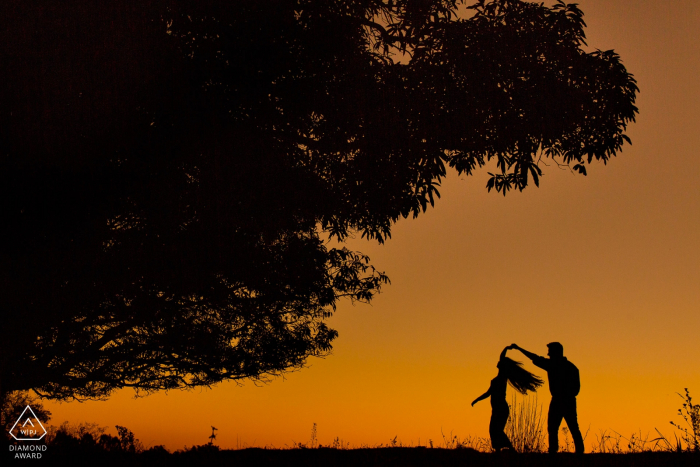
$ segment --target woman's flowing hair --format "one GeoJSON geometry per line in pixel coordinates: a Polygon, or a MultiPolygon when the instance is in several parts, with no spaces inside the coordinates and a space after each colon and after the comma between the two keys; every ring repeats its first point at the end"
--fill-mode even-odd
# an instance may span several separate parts
{"type": "Polygon", "coordinates": [[[511,386],[524,395],[529,391],[534,391],[539,387],[543,385],[544,381],[537,376],[523,368],[523,364],[521,362],[515,361],[507,357],[503,357],[500,362],[501,366],[505,373],[507,379],[511,386]]]}

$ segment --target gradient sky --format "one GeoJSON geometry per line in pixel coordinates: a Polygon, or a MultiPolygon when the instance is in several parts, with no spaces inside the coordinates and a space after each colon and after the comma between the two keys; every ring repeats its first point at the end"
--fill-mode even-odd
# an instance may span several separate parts
{"type": "MultiPolygon", "coordinates": [[[[395,437],[405,444],[441,443],[443,435],[488,437],[489,401],[470,407],[470,402],[488,388],[501,349],[514,342],[535,353],[546,354],[546,342],[561,341],[567,357],[581,369],[582,389],[578,399],[580,423],[588,449],[602,430],[613,430],[627,437],[636,432],[656,438],[655,427],[669,437],[681,401],[677,394],[687,387],[700,398],[700,40],[697,36],[700,2],[693,0],[580,0],[591,48],[615,49],[638,82],[640,116],[627,132],[634,143],[606,165],[592,164],[586,177],[549,165],[539,187],[504,196],[486,191],[487,169],[467,178],[449,174],[435,208],[416,219],[401,220],[393,229],[393,238],[383,246],[356,238],[348,246],[369,255],[377,268],[386,272],[393,282],[369,305],[342,303],[329,323],[341,333],[330,358],[308,360],[308,368],[263,385],[226,383],[210,389],[162,393],[134,400],[132,390],[119,391],[107,402],[47,403],[53,414],[52,424],[90,422],[110,427],[125,425],[147,446],[162,444],[171,450],[207,442],[211,424],[219,428],[217,442],[221,447],[268,446],[283,447],[310,440],[312,425],[316,422],[320,444],[329,444],[337,437],[353,446],[385,444],[395,437]]],[[[550,397],[546,387],[537,394],[546,411],[550,397]]],[[[511,353],[531,370],[545,377],[517,352],[511,353]]]]}

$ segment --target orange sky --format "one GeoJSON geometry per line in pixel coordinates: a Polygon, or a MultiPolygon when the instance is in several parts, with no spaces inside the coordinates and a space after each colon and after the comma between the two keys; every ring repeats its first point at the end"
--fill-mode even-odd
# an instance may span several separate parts
{"type": "MultiPolygon", "coordinates": [[[[357,238],[349,246],[370,255],[376,267],[387,272],[393,282],[370,306],[342,303],[330,324],[340,332],[332,357],[308,361],[310,367],[264,386],[221,384],[210,390],[162,393],[136,400],[131,390],[120,391],[107,402],[48,404],[54,415],[52,423],[88,421],[111,427],[117,424],[129,427],[146,446],[162,444],[171,450],[207,442],[211,424],[219,428],[217,442],[224,448],[271,445],[279,447],[309,440],[313,422],[318,424],[318,442],[327,444],[337,437],[355,446],[387,443],[396,436],[405,444],[443,441],[441,434],[488,436],[489,404],[487,400],[472,408],[469,403],[489,386],[501,348],[514,342],[535,353],[546,354],[546,342],[562,341],[566,354],[580,369],[583,387],[578,399],[580,424],[589,445],[601,430],[614,430],[626,436],[638,431],[656,437],[655,426],[669,437],[684,386],[700,398],[700,80],[699,1],[689,0],[579,0],[587,25],[588,44],[595,48],[616,50],[638,81],[640,116],[628,133],[634,143],[606,166],[593,164],[585,177],[547,166],[540,187],[504,196],[486,192],[487,170],[462,179],[452,172],[441,189],[442,196],[435,208],[418,218],[400,221],[393,229],[393,238],[381,246],[357,238]]],[[[545,388],[538,395],[546,410],[550,395],[545,388]]]]}

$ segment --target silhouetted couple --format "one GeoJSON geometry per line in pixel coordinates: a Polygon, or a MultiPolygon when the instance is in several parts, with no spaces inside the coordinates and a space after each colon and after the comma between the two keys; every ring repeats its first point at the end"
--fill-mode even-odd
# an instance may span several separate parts
{"type": "Polygon", "coordinates": [[[489,390],[473,401],[472,406],[479,401],[491,397],[492,412],[489,431],[494,450],[514,449],[504,430],[509,416],[509,407],[506,400],[507,383],[524,395],[529,391],[534,391],[543,384],[542,379],[524,369],[521,363],[506,357],[508,349],[518,349],[537,366],[547,371],[550,391],[552,396],[549,408],[548,417],[549,453],[558,452],[558,433],[562,420],[565,420],[573,438],[576,452],[582,454],[584,450],[583,440],[577,420],[576,397],[580,390],[580,380],[578,368],[563,356],[563,346],[557,342],[547,344],[549,358],[542,357],[525,350],[514,344],[503,349],[497,366],[499,370],[498,375],[492,380],[489,390]]]}

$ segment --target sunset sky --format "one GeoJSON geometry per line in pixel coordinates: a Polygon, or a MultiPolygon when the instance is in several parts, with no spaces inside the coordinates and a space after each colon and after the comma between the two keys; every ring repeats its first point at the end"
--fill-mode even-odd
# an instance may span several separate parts
{"type": "MultiPolygon", "coordinates": [[[[602,430],[657,436],[654,428],[671,437],[683,387],[700,398],[700,78],[699,2],[695,0],[580,0],[590,48],[615,49],[638,81],[640,114],[628,132],[633,143],[607,165],[592,163],[585,178],[548,162],[540,187],[504,196],[486,191],[487,168],[468,178],[449,173],[435,207],[416,219],[401,220],[393,227],[392,237],[384,246],[357,238],[348,246],[369,255],[374,265],[389,275],[391,282],[370,305],[342,303],[329,323],[341,333],[329,358],[308,360],[309,367],[263,385],[228,383],[187,392],[176,391],[134,399],[132,390],[121,390],[105,402],[47,404],[53,414],[52,424],[94,422],[114,430],[114,424],[129,427],[146,446],[164,445],[171,450],[207,442],[212,425],[219,428],[217,442],[221,447],[268,446],[283,447],[310,440],[312,425],[317,423],[318,443],[330,444],[336,437],[353,446],[387,444],[391,438],[412,445],[442,442],[442,435],[487,437],[491,405],[486,400],[472,408],[469,403],[488,388],[501,349],[512,343],[544,356],[547,342],[561,341],[566,355],[581,371],[582,389],[578,398],[579,420],[588,450],[602,430]]],[[[547,376],[516,351],[509,355],[542,377],[547,376]]],[[[550,397],[546,386],[537,393],[545,413],[550,397]]]]}

